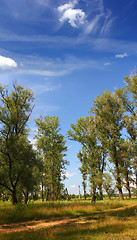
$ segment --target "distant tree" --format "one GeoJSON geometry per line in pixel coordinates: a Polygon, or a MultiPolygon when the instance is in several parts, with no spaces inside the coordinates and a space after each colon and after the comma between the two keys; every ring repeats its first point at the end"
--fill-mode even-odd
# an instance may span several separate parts
{"type": "Polygon", "coordinates": [[[45,187],[45,191],[46,197],[47,200],[51,199],[53,200],[58,198],[62,189],[62,176],[66,166],[67,163],[68,165],[68,161],[64,160],[64,158],[66,155],[67,147],[65,146],[66,142],[63,135],[59,133],[60,129],[60,124],[58,119],[59,118],[55,116],[53,117],[45,116],[44,120],[41,115],[35,122],[37,127],[37,132],[35,137],[36,139],[36,145],[39,157],[40,157],[43,163],[42,180],[42,186],[45,187]]]}
{"type": "Polygon", "coordinates": [[[107,194],[110,200],[111,200],[111,196],[115,193],[115,187],[114,180],[113,180],[111,175],[109,174],[111,173],[106,172],[108,173],[104,173],[103,182],[103,187],[107,194]]]}
{"type": "Polygon", "coordinates": [[[9,191],[12,197],[12,203],[15,204],[18,202],[17,196],[17,192],[19,184],[21,183],[21,179],[27,175],[27,170],[32,164],[34,157],[32,147],[29,143],[27,139],[28,129],[27,131],[26,125],[32,112],[34,106],[33,103],[33,95],[31,89],[25,89],[18,85],[13,85],[13,90],[9,95],[8,91],[8,87],[4,86],[0,86],[1,105],[0,106],[0,185],[9,191]]]}

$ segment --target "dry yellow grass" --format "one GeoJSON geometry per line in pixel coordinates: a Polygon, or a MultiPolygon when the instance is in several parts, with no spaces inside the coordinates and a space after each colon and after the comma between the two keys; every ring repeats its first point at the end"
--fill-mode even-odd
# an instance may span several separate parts
{"type": "MultiPolygon", "coordinates": [[[[128,201],[130,200],[121,202],[117,201],[107,201],[99,202],[95,205],[91,205],[91,203],[79,202],[76,203],[72,202],[66,203],[60,204],[62,203],[47,204],[48,206],[40,204],[39,203],[34,206],[30,206],[23,208],[22,205],[22,210],[21,214],[23,214],[23,210],[24,208],[24,217],[27,219],[37,216],[35,219],[40,218],[44,219],[43,224],[39,225],[35,221],[35,226],[30,229],[12,233],[9,230],[9,233],[4,233],[4,232],[0,234],[0,240],[18,240],[22,239],[31,240],[53,240],[64,240],[71,239],[69,240],[90,239],[100,240],[109,239],[115,239],[120,240],[127,239],[137,239],[137,199],[128,201]],[[70,221],[59,221],[59,219],[70,219],[74,218],[74,220],[69,222],[70,221]],[[53,221],[58,221],[59,224],[54,224],[53,221]],[[44,224],[44,221],[49,223],[47,225],[44,224]],[[53,223],[50,226],[50,221],[53,223]]],[[[18,211],[15,211],[16,218],[18,211]]],[[[27,224],[23,226],[27,226],[27,224]]]]}

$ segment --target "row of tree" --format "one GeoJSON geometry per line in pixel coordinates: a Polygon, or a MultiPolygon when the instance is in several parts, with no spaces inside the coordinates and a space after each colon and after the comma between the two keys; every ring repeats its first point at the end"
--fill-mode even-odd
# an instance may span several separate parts
{"type": "MultiPolygon", "coordinates": [[[[64,190],[62,181],[65,177],[65,168],[68,163],[64,158],[67,150],[65,138],[60,132],[60,125],[58,117],[40,116],[35,122],[37,129],[35,135],[36,144],[33,146],[28,139],[29,135],[29,130],[27,127],[27,123],[30,117],[34,107],[34,100],[32,91],[24,88],[18,85],[13,85],[13,90],[9,94],[8,86],[0,86],[0,143],[0,192],[11,195],[12,203],[15,204],[24,197],[24,202],[27,203],[30,193],[34,199],[38,198],[39,193],[41,193],[42,200],[55,200],[59,198],[64,190]]],[[[76,124],[71,124],[71,129],[67,132],[67,137],[72,140],[77,141],[81,144],[82,148],[77,155],[81,163],[80,171],[82,172],[84,195],[86,199],[86,190],[87,180],[89,181],[92,191],[93,200],[95,200],[98,191],[100,195],[100,199],[103,199],[103,187],[110,197],[114,189],[114,182],[112,185],[111,175],[112,175],[118,191],[120,200],[124,200],[122,191],[123,185],[127,190],[131,198],[131,186],[135,183],[137,188],[137,151],[137,75],[126,77],[125,80],[126,86],[120,89],[116,89],[114,92],[106,91],[95,99],[93,105],[87,117],[78,119],[76,124]]]]}
{"type": "MultiPolygon", "coordinates": [[[[82,174],[83,182],[84,194],[86,198],[86,180],[88,179],[90,183],[92,191],[93,200],[95,200],[98,190],[102,200],[103,196],[102,191],[103,186],[110,197],[112,190],[111,175],[105,172],[109,170],[113,176],[119,195],[120,200],[124,200],[122,189],[124,185],[131,198],[131,187],[135,184],[137,185],[137,75],[132,77],[130,76],[125,78],[126,87],[121,89],[117,89],[113,92],[107,90],[101,95],[96,98],[88,116],[78,119],[76,124],[71,124],[71,130],[68,131],[68,135],[69,139],[80,142],[82,146],[82,148],[77,155],[82,165],[81,164],[80,170],[82,174]]],[[[114,182],[113,187],[114,189],[114,182]]]]}
{"type": "Polygon", "coordinates": [[[43,120],[42,116],[35,121],[36,123],[37,129],[35,137],[36,141],[36,150],[32,145],[28,139],[29,135],[29,129],[27,128],[27,124],[34,107],[34,100],[32,91],[29,89],[25,89],[18,85],[13,85],[13,90],[9,94],[8,86],[0,86],[1,103],[0,108],[0,192],[4,194],[10,194],[13,204],[17,204],[24,196],[24,202],[27,203],[29,194],[32,194],[34,199],[37,199],[38,193],[42,191],[42,198],[44,201],[44,193],[47,200],[52,199],[58,199],[63,187],[62,180],[65,169],[65,165],[69,163],[64,160],[65,153],[67,149],[63,135],[60,134],[60,126],[58,117],[52,117],[46,116],[43,120]]]}

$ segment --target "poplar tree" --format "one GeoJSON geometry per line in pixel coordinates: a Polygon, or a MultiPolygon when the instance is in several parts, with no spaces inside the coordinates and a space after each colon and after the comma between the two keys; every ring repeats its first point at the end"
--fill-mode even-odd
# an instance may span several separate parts
{"type": "Polygon", "coordinates": [[[128,135],[128,140],[132,143],[133,157],[132,155],[133,163],[133,167],[135,176],[135,180],[136,188],[137,189],[137,149],[136,151],[137,147],[137,75],[135,74],[134,74],[124,78],[126,86],[120,89],[118,89],[116,90],[116,94],[120,101],[125,111],[124,119],[125,123],[125,125],[128,135]]]}
{"type": "MultiPolygon", "coordinates": [[[[63,186],[62,184],[63,172],[64,174],[66,164],[69,162],[63,159],[66,155],[67,147],[65,146],[66,142],[64,139],[64,137],[60,132],[60,124],[58,118],[59,117],[53,116],[54,117],[46,116],[43,118],[41,115],[40,118],[36,119],[35,121],[37,128],[37,132],[35,136],[36,140],[36,145],[39,157],[41,158],[43,164],[42,175],[42,189],[44,190],[45,187],[46,200],[53,199],[51,200],[58,199],[58,198],[61,192],[63,186]]],[[[43,195],[45,193],[44,192],[41,194],[43,195]]]]}
{"type": "Polygon", "coordinates": [[[68,136],[70,140],[78,141],[82,145],[82,149],[83,150],[78,153],[78,157],[81,161],[82,165],[80,169],[84,178],[86,178],[86,174],[88,174],[91,188],[92,188],[92,195],[94,200],[96,197],[96,192],[98,187],[100,194],[102,200],[103,196],[102,191],[103,175],[104,165],[104,160],[102,157],[102,151],[101,146],[98,142],[96,130],[96,125],[93,117],[89,116],[84,117],[86,118],[82,118],[78,119],[76,124],[71,124],[71,128],[68,132],[68,136]]]}
{"type": "Polygon", "coordinates": [[[119,192],[119,196],[120,200],[124,200],[122,189],[121,168],[119,155],[118,153],[119,145],[122,135],[122,130],[124,126],[123,117],[123,109],[122,109],[120,101],[118,99],[114,93],[113,95],[111,91],[104,91],[104,93],[96,98],[94,102],[94,106],[92,109],[92,111],[95,115],[97,131],[103,134],[105,140],[107,145],[108,152],[110,157],[110,161],[114,164],[115,170],[116,176],[115,174],[116,179],[117,185],[116,185],[119,192]]]}

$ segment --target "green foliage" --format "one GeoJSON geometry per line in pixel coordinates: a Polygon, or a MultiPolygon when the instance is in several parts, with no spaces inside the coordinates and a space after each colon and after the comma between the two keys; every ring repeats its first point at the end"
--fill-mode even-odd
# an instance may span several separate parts
{"type": "Polygon", "coordinates": [[[28,133],[28,129],[26,129],[26,124],[30,116],[33,109],[33,95],[31,90],[27,89],[27,90],[22,87],[18,85],[13,85],[13,90],[9,95],[7,86],[3,86],[5,87],[0,86],[1,103],[0,108],[0,185],[4,188],[8,190],[12,197],[13,204],[16,204],[18,200],[17,197],[17,192],[19,191],[20,185],[25,186],[26,183],[31,179],[29,173],[32,168],[35,164],[35,154],[32,148],[32,146],[29,142],[27,138],[28,133]]]}
{"type": "Polygon", "coordinates": [[[45,116],[44,120],[41,115],[35,122],[36,122],[37,129],[37,133],[35,137],[37,139],[36,144],[37,149],[39,158],[41,158],[43,171],[42,169],[42,186],[45,187],[45,191],[46,197],[47,200],[52,199],[58,199],[59,196],[61,192],[63,186],[62,183],[62,179],[63,173],[65,169],[65,165],[69,162],[63,159],[66,155],[66,153],[67,147],[65,146],[66,142],[64,139],[63,135],[59,133],[60,130],[58,117],[54,116],[54,117],[45,116]]]}
{"type": "Polygon", "coordinates": [[[77,141],[81,143],[82,147],[82,149],[77,155],[82,165],[80,168],[81,173],[82,173],[84,193],[84,196],[86,196],[86,185],[87,175],[89,175],[89,179],[91,188],[92,188],[93,195],[94,197],[96,193],[96,189],[99,188],[100,194],[101,195],[102,195],[102,191],[103,173],[105,165],[105,153],[104,155],[105,150],[102,148],[102,144],[101,140],[99,144],[98,139],[98,135],[97,135],[95,119],[90,115],[88,116],[90,117],[86,116],[85,118],[81,118],[77,120],[77,124],[71,124],[71,128],[73,129],[68,131],[68,135],[69,139],[77,141]]]}

